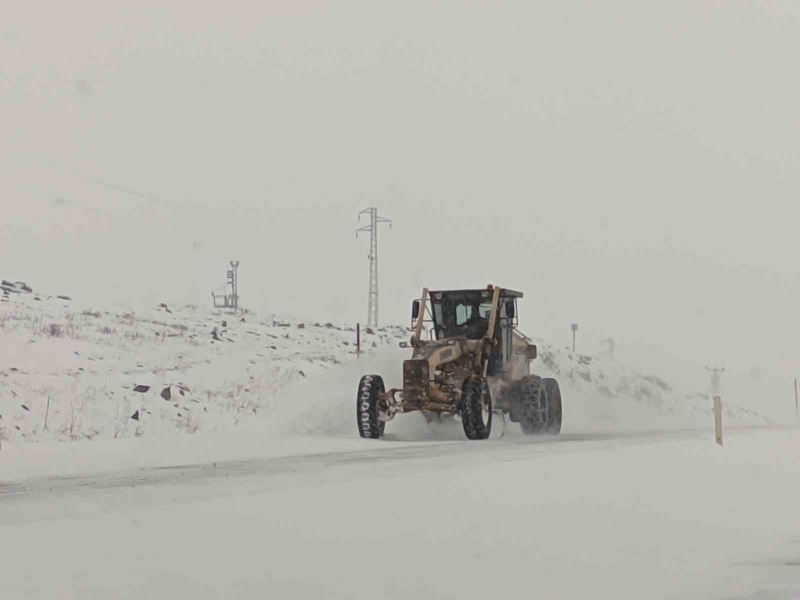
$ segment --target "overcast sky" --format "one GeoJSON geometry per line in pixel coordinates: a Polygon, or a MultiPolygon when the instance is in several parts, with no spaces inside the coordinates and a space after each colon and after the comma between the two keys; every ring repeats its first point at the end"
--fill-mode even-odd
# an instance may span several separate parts
{"type": "Polygon", "coordinates": [[[26,280],[41,291],[130,303],[209,302],[211,290],[223,285],[226,260],[239,258],[244,305],[338,322],[365,319],[367,295],[367,239],[354,239],[357,211],[374,204],[395,226],[381,230],[381,314],[383,322],[407,322],[410,300],[423,284],[435,288],[480,286],[492,281],[527,293],[520,311],[525,332],[566,343],[572,320],[597,336],[612,335],[622,344],[642,341],[694,360],[792,373],[800,358],[798,257],[800,253],[800,2],[748,0],[436,2],[366,0],[202,3],[185,1],[105,2],[10,2],[0,25],[0,277],[26,280]]]}

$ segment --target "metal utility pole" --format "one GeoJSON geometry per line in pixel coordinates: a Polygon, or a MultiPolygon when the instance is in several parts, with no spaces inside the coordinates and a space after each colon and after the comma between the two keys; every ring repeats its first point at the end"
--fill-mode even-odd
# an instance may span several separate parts
{"type": "Polygon", "coordinates": [[[576,333],[578,329],[578,325],[577,323],[573,323],[572,325],[571,323],[572,337],[572,351],[574,355],[576,348],[576,333]]]}
{"type": "Polygon", "coordinates": [[[608,354],[611,361],[613,362],[614,358],[615,348],[615,340],[610,337],[605,340],[606,344],[607,342],[608,350],[608,354]]]}
{"type": "Polygon", "coordinates": [[[378,327],[378,298],[379,294],[378,279],[378,225],[382,223],[387,223],[391,229],[391,220],[378,216],[378,208],[372,207],[360,212],[358,216],[360,222],[362,215],[369,214],[370,224],[356,230],[356,238],[360,232],[368,232],[370,235],[370,252],[368,256],[370,263],[368,310],[367,326],[378,327]]]}
{"type": "Polygon", "coordinates": [[[215,308],[224,308],[238,311],[238,302],[239,298],[238,291],[238,273],[239,261],[230,261],[230,268],[227,272],[226,282],[230,289],[230,294],[218,295],[212,292],[213,303],[215,308]]]}

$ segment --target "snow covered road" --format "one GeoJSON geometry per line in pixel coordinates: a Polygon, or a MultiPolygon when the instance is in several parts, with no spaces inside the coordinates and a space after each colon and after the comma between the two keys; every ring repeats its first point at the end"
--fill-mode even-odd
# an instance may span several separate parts
{"type": "Polygon", "coordinates": [[[0,489],[0,568],[5,598],[265,598],[482,598],[495,596],[557,598],[789,598],[800,596],[800,468],[797,430],[733,431],[724,449],[715,447],[707,432],[680,430],[667,432],[571,433],[559,438],[531,439],[513,435],[484,443],[335,440],[309,440],[310,454],[297,453],[297,441],[266,444],[259,456],[196,464],[170,465],[51,478],[37,477],[6,480],[0,489]]]}
{"type": "Polygon", "coordinates": [[[254,417],[229,430],[208,428],[190,436],[160,435],[59,443],[10,443],[0,452],[0,598],[415,598],[771,598],[786,599],[800,596],[800,431],[793,429],[751,427],[734,412],[726,415],[726,446],[714,445],[705,396],[683,393],[656,378],[600,362],[585,372],[558,353],[543,367],[560,370],[566,396],[564,433],[556,438],[528,438],[510,424],[502,438],[477,443],[464,441],[459,422],[428,425],[420,414],[400,416],[388,426],[386,440],[359,440],[354,426],[353,385],[364,372],[386,373],[390,384],[404,355],[396,349],[349,361],[286,388],[254,417]]]}

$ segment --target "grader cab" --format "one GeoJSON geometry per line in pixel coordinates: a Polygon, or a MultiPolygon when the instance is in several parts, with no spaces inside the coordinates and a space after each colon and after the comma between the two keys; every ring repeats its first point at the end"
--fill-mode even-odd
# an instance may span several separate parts
{"type": "Polygon", "coordinates": [[[357,425],[362,438],[381,438],[386,424],[398,414],[419,411],[429,415],[459,415],[467,439],[487,439],[491,432],[493,413],[508,414],[512,422],[519,422],[525,434],[560,433],[562,417],[561,398],[557,380],[531,375],[530,362],[536,358],[537,349],[518,329],[517,302],[523,297],[522,293],[489,285],[485,289],[437,291],[423,290],[421,298],[412,303],[412,336],[409,344],[413,350],[411,358],[403,362],[403,387],[387,389],[380,375],[365,375],[359,383],[356,404],[357,425]]]}

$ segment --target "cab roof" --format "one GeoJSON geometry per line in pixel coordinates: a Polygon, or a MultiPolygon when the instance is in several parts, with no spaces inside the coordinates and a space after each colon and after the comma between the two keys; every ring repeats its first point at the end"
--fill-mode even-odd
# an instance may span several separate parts
{"type": "MultiPolygon", "coordinates": [[[[492,293],[496,286],[487,286],[486,288],[478,289],[439,290],[430,290],[429,293],[432,297],[436,294],[471,294],[487,292],[492,293]]],[[[506,298],[522,298],[524,293],[517,291],[506,288],[500,288],[500,296],[506,298]]]]}

